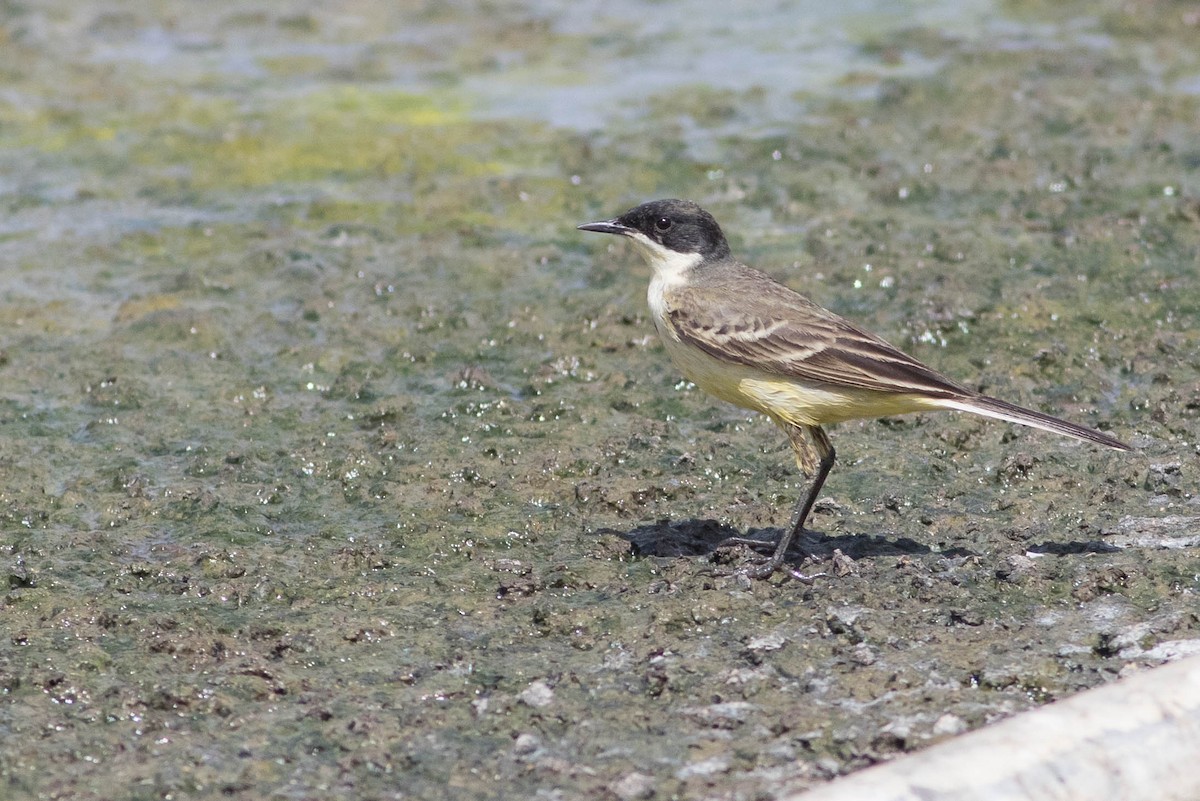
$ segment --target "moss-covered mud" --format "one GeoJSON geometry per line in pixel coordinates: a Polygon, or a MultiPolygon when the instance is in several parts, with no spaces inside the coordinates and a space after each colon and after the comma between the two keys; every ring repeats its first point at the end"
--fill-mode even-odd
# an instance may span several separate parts
{"type": "Polygon", "coordinates": [[[787,91],[788,119],[770,90],[687,85],[617,101],[605,131],[568,130],[476,106],[471,79],[581,87],[591,72],[628,73],[653,49],[611,19],[563,31],[545,8],[357,5],[337,16],[297,3],[148,3],[140,10],[64,1],[0,5],[0,533],[6,584],[0,615],[0,796],[7,798],[774,798],[1197,648],[1200,511],[1194,490],[1200,423],[1200,88],[1200,21],[1190,3],[1011,3],[997,10],[1005,35],[975,37],[917,25],[862,36],[860,62],[829,88],[787,91]],[[738,254],[951,374],[992,393],[1109,430],[1138,447],[1126,456],[975,418],[929,415],[842,425],[831,433],[840,454],[796,569],[834,574],[810,584],[723,576],[751,555],[713,547],[728,534],[775,535],[800,490],[786,445],[768,422],[709,400],[677,378],[645,317],[646,268],[621,244],[573,228],[658,195],[696,198],[724,222],[738,254]]]}

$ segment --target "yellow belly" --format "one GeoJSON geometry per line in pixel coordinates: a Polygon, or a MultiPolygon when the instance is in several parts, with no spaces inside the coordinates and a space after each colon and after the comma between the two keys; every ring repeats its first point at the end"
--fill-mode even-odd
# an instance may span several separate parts
{"type": "Polygon", "coordinates": [[[687,378],[709,394],[738,406],[762,412],[779,422],[801,425],[817,426],[859,418],[871,418],[938,408],[927,400],[910,394],[880,392],[804,381],[795,378],[772,374],[742,365],[720,361],[697,349],[665,335],[663,340],[674,363],[687,378]]]}

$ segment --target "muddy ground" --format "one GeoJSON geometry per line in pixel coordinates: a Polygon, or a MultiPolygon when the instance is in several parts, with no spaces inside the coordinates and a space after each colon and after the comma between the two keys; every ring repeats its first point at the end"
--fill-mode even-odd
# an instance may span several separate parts
{"type": "MultiPolygon", "coordinates": [[[[643,37],[629,21],[668,16],[698,4],[603,5],[565,22],[550,6],[351,3],[337,14],[305,2],[124,4],[56,1],[0,4],[0,544],[7,578],[0,614],[0,795],[14,799],[205,798],[775,798],[1196,650],[1200,627],[1196,454],[1200,433],[1200,61],[1200,19],[1190,2],[972,4],[981,26],[856,20],[847,63],[806,89],[750,72],[746,86],[689,81],[687,69],[641,84],[685,26],[643,37]],[[830,432],[840,457],[792,567],[827,578],[748,581],[735,573],[753,554],[715,546],[728,535],[776,536],[803,484],[771,423],[703,396],[668,364],[644,308],[648,270],[624,244],[574,229],[662,195],[695,198],[722,220],[737,254],[973,387],[1109,431],[1137,447],[1125,455],[994,422],[944,413],[844,424],[830,432]],[[620,88],[601,105],[566,105],[599,84],[620,88]]],[[[756,32],[733,30],[701,47],[754,49],[756,32]]]]}

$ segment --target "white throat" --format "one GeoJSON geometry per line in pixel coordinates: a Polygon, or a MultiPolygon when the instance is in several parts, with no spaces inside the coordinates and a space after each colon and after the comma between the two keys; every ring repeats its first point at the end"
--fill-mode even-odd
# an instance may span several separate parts
{"type": "Polygon", "coordinates": [[[655,326],[663,340],[670,347],[672,341],[679,339],[668,322],[669,312],[666,294],[672,289],[685,285],[690,271],[702,262],[703,258],[700,253],[681,253],[665,247],[639,232],[631,234],[630,238],[638,250],[653,269],[654,273],[649,284],[647,298],[655,326]]]}
{"type": "Polygon", "coordinates": [[[654,271],[654,281],[664,286],[673,286],[685,282],[688,271],[700,264],[704,257],[699,253],[681,253],[665,247],[639,232],[628,235],[634,245],[654,271]]]}

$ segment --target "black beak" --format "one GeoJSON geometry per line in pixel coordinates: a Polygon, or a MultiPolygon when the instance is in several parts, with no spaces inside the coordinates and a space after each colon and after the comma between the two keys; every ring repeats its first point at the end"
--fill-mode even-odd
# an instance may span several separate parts
{"type": "Polygon", "coordinates": [[[628,226],[622,224],[616,219],[594,222],[582,224],[577,226],[578,230],[621,235],[629,235],[633,233],[634,229],[628,226]]]}

